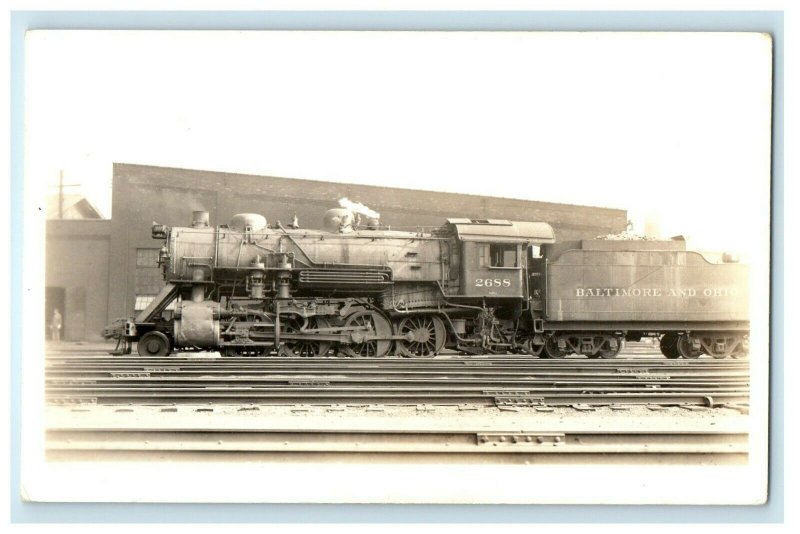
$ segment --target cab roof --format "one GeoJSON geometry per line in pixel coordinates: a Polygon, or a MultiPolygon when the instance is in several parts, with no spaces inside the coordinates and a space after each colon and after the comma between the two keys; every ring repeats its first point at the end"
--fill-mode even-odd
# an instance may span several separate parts
{"type": "Polygon", "coordinates": [[[542,222],[527,222],[492,219],[477,219],[453,218],[447,220],[447,225],[453,228],[458,238],[465,241],[484,241],[517,243],[522,242],[534,244],[555,243],[555,236],[553,228],[549,224],[542,222]]]}

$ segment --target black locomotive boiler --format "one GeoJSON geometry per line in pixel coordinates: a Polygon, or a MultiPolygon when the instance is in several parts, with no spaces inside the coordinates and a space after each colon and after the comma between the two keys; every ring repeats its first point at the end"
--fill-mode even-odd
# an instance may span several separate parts
{"type": "Polygon", "coordinates": [[[333,354],[354,357],[432,357],[446,349],[472,354],[517,352],[556,359],[577,353],[593,358],[615,358],[625,341],[657,336],[667,358],[746,355],[748,338],[747,266],[736,263],[711,263],[699,253],[685,250],[685,241],[625,241],[591,240],[556,243],[553,228],[546,223],[497,220],[449,219],[438,229],[411,232],[391,230],[372,220],[362,226],[347,209],[334,209],[325,214],[326,231],[268,225],[263,215],[238,214],[227,225],[209,226],[208,212],[195,212],[190,227],[153,226],[152,237],[164,241],[159,260],[166,286],[147,308],[125,322],[120,334],[128,352],[135,341],[142,356],[163,356],[179,351],[219,351],[222,355],[319,357],[333,354]]]}

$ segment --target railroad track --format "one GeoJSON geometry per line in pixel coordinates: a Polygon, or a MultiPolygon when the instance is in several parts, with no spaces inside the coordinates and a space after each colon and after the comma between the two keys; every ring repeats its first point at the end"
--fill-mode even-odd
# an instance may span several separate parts
{"type": "Polygon", "coordinates": [[[512,355],[469,357],[450,355],[433,359],[224,358],[195,355],[168,358],[112,357],[102,351],[64,350],[49,352],[46,362],[46,397],[55,412],[46,432],[48,456],[54,459],[93,458],[185,458],[193,454],[260,455],[282,461],[318,454],[344,461],[375,453],[375,461],[422,459],[491,457],[501,461],[524,462],[536,457],[591,457],[593,462],[614,462],[647,454],[680,458],[747,458],[749,437],[738,414],[747,413],[749,398],[749,364],[740,360],[668,360],[646,345],[628,349],[616,360],[588,360],[584,358],[549,360],[512,355]],[[710,410],[721,405],[735,410],[710,410]]]}
{"type": "Polygon", "coordinates": [[[747,433],[731,431],[709,432],[664,431],[660,432],[623,431],[609,432],[567,431],[457,431],[366,431],[318,429],[298,430],[279,429],[242,431],[222,430],[147,430],[122,428],[93,430],[61,428],[47,430],[48,450],[53,451],[91,451],[95,453],[125,451],[144,453],[179,452],[214,452],[231,453],[274,452],[379,453],[424,454],[437,453],[460,454],[605,454],[747,454],[747,433]]]}
{"type": "Polygon", "coordinates": [[[749,366],[747,361],[702,359],[694,360],[668,360],[656,358],[625,358],[613,360],[588,360],[584,359],[544,360],[516,356],[466,357],[454,356],[432,359],[401,359],[361,360],[326,358],[216,358],[190,357],[152,358],[71,355],[61,353],[48,356],[46,370],[46,399],[53,404],[86,403],[106,404],[201,403],[238,404],[344,403],[351,402],[386,403],[467,403],[505,406],[643,404],[680,405],[742,405],[749,401],[749,366]]]}

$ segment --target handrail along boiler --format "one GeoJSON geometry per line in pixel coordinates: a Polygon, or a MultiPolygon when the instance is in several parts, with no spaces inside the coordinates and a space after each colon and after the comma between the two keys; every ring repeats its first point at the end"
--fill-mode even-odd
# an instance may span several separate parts
{"type": "Polygon", "coordinates": [[[625,339],[657,336],[666,357],[739,356],[746,354],[748,340],[747,267],[736,263],[709,263],[701,254],[685,250],[684,241],[620,241],[590,240],[556,243],[553,228],[546,223],[498,220],[450,219],[442,226],[428,231],[396,231],[371,220],[362,227],[346,208],[327,211],[324,231],[269,225],[263,215],[236,214],[228,225],[210,226],[208,212],[194,212],[191,226],[171,228],[154,223],[152,237],[164,241],[159,257],[166,284],[146,309],[125,323],[122,335],[128,353],[134,340],[141,356],[162,356],[181,350],[216,350],[224,355],[255,356],[274,354],[303,357],[335,354],[356,357],[381,357],[393,354],[409,357],[432,357],[446,348],[470,354],[518,352],[558,359],[573,353],[606,358],[616,357],[625,339]]]}

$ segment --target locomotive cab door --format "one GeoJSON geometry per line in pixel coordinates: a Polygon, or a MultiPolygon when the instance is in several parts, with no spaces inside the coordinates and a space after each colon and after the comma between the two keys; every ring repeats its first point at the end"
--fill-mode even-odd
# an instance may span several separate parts
{"type": "Polygon", "coordinates": [[[522,298],[524,291],[524,270],[522,264],[525,258],[522,243],[495,243],[471,241],[463,241],[461,292],[462,296],[494,298],[522,298]]]}
{"type": "Polygon", "coordinates": [[[529,254],[527,261],[528,267],[530,305],[532,310],[540,311],[544,310],[544,298],[546,290],[545,285],[545,276],[546,260],[541,254],[540,246],[532,246],[528,248],[529,254]]]}

